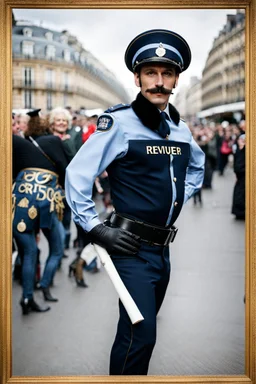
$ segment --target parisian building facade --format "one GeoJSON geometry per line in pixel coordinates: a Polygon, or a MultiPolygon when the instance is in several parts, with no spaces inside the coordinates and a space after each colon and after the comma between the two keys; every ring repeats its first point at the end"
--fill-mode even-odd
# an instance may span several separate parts
{"type": "Polygon", "coordinates": [[[245,105],[245,15],[244,10],[237,10],[237,13],[233,15],[227,15],[227,20],[225,25],[214,40],[203,69],[201,79],[196,80],[192,77],[189,85],[184,89],[180,90],[175,99],[174,103],[178,110],[181,108],[185,119],[192,122],[198,120],[205,119],[219,121],[226,119],[232,121],[234,115],[239,114],[241,119],[244,119],[245,105]]]}
{"type": "Polygon", "coordinates": [[[188,89],[188,86],[186,85],[179,85],[179,88],[174,90],[174,100],[170,99],[170,101],[175,107],[178,110],[181,117],[181,118],[186,119],[187,119],[187,106],[188,108],[186,97],[188,89]]]}
{"type": "Polygon", "coordinates": [[[28,22],[17,21],[13,20],[12,36],[13,76],[13,109],[27,109],[40,108],[46,112],[57,106],[71,106],[73,110],[88,109],[105,109],[112,105],[130,102],[130,98],[122,84],[118,82],[113,73],[109,70],[87,50],[81,44],[78,40],[67,31],[58,32],[38,26],[28,22]]]}
{"type": "Polygon", "coordinates": [[[201,111],[202,107],[202,95],[201,80],[197,77],[195,76],[190,78],[190,83],[188,88],[186,92],[186,98],[185,96],[187,108],[186,109],[186,118],[187,120],[195,123],[197,122],[197,118],[196,117],[198,112],[201,111]]]}
{"type": "Polygon", "coordinates": [[[214,40],[213,45],[209,53],[202,75],[202,110],[222,105],[241,102],[245,100],[245,15],[243,10],[239,10],[235,15],[227,15],[227,21],[225,26],[220,32],[218,37],[214,40]]]}

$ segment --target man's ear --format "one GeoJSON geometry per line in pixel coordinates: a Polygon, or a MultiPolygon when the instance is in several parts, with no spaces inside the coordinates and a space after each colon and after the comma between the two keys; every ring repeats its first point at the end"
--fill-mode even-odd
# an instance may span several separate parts
{"type": "Polygon", "coordinates": [[[139,87],[141,86],[139,73],[135,72],[134,74],[134,78],[135,84],[138,88],[139,87]]]}

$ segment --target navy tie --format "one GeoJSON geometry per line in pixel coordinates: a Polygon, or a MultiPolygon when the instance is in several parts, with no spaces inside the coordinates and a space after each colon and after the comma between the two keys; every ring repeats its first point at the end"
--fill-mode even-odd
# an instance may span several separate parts
{"type": "Polygon", "coordinates": [[[166,120],[170,120],[169,119],[168,115],[164,112],[161,112],[160,115],[161,120],[160,123],[159,127],[158,132],[163,138],[167,138],[169,136],[170,132],[170,128],[166,120]]]}

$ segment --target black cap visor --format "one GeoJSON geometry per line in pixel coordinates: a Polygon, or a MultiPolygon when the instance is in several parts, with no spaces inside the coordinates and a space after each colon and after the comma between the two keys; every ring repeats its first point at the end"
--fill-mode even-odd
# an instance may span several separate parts
{"type": "Polygon", "coordinates": [[[151,63],[168,64],[171,66],[175,67],[176,70],[179,74],[182,70],[182,69],[180,65],[174,61],[170,59],[166,58],[152,57],[150,58],[144,59],[140,62],[135,62],[135,64],[133,67],[133,72],[138,72],[144,64],[151,63]]]}

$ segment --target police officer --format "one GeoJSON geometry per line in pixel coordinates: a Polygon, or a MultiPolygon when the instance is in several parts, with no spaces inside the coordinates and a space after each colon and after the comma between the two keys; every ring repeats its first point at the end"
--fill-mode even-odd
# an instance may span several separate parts
{"type": "Polygon", "coordinates": [[[131,41],[125,53],[125,62],[129,70],[134,73],[135,84],[140,88],[140,92],[131,105],[118,105],[109,109],[99,117],[96,131],[83,146],[67,168],[66,177],[66,197],[74,213],[74,220],[89,234],[91,241],[106,248],[110,254],[119,274],[144,317],[144,321],[133,326],[121,302],[119,304],[120,314],[115,341],[112,348],[110,360],[110,375],[147,375],[149,363],[156,340],[156,317],[164,298],[170,275],[169,243],[173,241],[177,231],[173,225],[179,214],[184,203],[201,187],[204,173],[204,154],[195,142],[187,125],[180,118],[178,111],[168,102],[172,89],[176,87],[180,73],[187,69],[191,60],[191,53],[187,42],[175,32],[161,29],[145,31],[131,41]],[[99,221],[91,196],[94,179],[106,169],[108,173],[113,201],[114,211],[108,223],[103,224],[99,221]]]}

